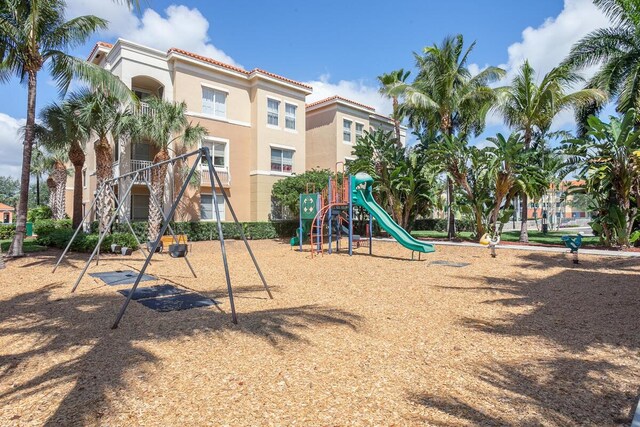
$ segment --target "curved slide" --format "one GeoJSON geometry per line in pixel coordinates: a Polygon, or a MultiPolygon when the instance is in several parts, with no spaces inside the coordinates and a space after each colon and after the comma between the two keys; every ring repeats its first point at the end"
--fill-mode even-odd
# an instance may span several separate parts
{"type": "Polygon", "coordinates": [[[434,252],[435,248],[432,244],[428,244],[418,240],[413,237],[393,220],[390,216],[373,198],[370,192],[361,190],[357,190],[353,192],[353,200],[354,204],[364,207],[378,222],[378,224],[394,238],[399,243],[406,248],[418,252],[427,253],[434,252]]]}

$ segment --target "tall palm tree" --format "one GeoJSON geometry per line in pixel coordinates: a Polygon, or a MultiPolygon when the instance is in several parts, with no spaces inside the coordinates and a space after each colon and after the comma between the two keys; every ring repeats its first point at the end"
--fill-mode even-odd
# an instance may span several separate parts
{"type": "Polygon", "coordinates": [[[85,160],[85,145],[89,135],[89,131],[78,118],[78,107],[68,101],[61,104],[52,103],[40,111],[42,126],[46,131],[44,145],[53,150],[64,150],[74,169],[74,180],[72,224],[75,229],[80,225],[82,218],[83,180],[82,176],[85,160]]]}
{"type": "MultiPolygon", "coordinates": [[[[601,102],[606,99],[606,95],[598,89],[585,89],[571,92],[571,87],[583,80],[579,75],[566,66],[560,66],[553,69],[543,77],[540,83],[536,83],[536,74],[529,62],[525,61],[508,87],[501,89],[500,96],[495,108],[502,116],[506,125],[515,131],[522,133],[524,151],[538,148],[548,134],[554,118],[562,111],[569,108],[579,108],[594,102],[601,102]]],[[[532,195],[525,192],[521,194],[521,223],[520,242],[528,242],[527,222],[528,218],[528,198],[532,195]]]]}
{"type": "Polygon", "coordinates": [[[403,69],[398,70],[383,74],[377,77],[380,84],[379,92],[384,96],[390,98],[392,101],[392,119],[394,123],[395,136],[397,144],[401,144],[400,131],[400,124],[403,117],[402,110],[399,103],[399,98],[402,94],[404,85],[411,72],[403,69]]]}
{"type": "Polygon", "coordinates": [[[36,191],[36,204],[38,207],[41,203],[40,190],[40,186],[43,176],[47,171],[47,166],[45,162],[45,156],[42,150],[42,147],[35,145],[32,151],[30,170],[30,175],[33,175],[36,179],[36,183],[35,187],[36,191]]]}
{"type": "MultiPolygon", "coordinates": [[[[599,70],[587,83],[586,87],[600,89],[612,98],[616,98],[616,111],[623,113],[632,108],[640,109],[640,9],[635,1],[619,0],[594,0],[594,4],[602,10],[610,19],[614,26],[607,28],[602,28],[591,32],[576,43],[563,63],[574,69],[581,69],[597,65],[601,66],[599,70]]],[[[603,102],[594,102],[579,111],[579,123],[585,125],[588,116],[599,111],[604,104],[603,102]]],[[[586,132],[584,125],[581,130],[586,132]]]]}
{"type": "MultiPolygon", "coordinates": [[[[146,100],[150,108],[150,113],[141,116],[141,136],[149,139],[159,150],[153,159],[153,165],[170,159],[169,151],[174,148],[174,142],[179,141],[184,148],[198,143],[207,133],[206,129],[198,124],[192,125],[186,117],[187,107],[186,102],[169,102],[155,97],[146,100]]],[[[160,203],[164,200],[165,184],[168,168],[167,163],[151,170],[151,187],[156,200],[160,203]]],[[[162,226],[162,214],[161,207],[152,202],[149,207],[149,219],[148,236],[150,241],[155,241],[162,226]]]]}
{"type": "MultiPolygon", "coordinates": [[[[100,189],[105,182],[113,178],[113,149],[110,141],[114,141],[117,148],[119,140],[135,133],[138,119],[132,112],[130,108],[123,106],[120,97],[111,94],[102,90],[92,90],[88,89],[71,94],[69,98],[69,103],[76,112],[78,120],[83,128],[92,132],[96,138],[94,145],[96,161],[96,168],[97,188],[100,189]]],[[[96,204],[96,211],[98,216],[100,232],[104,232],[112,217],[114,201],[109,193],[100,192],[96,204]]]]}
{"type": "MultiPolygon", "coordinates": [[[[410,123],[414,128],[430,131],[437,128],[442,134],[450,137],[457,132],[469,135],[481,133],[485,125],[486,114],[497,98],[497,91],[487,86],[504,76],[505,71],[497,67],[488,67],[476,75],[472,75],[467,66],[469,56],[475,46],[475,42],[465,49],[463,35],[458,35],[453,37],[448,37],[438,46],[425,47],[422,54],[414,54],[419,71],[413,84],[404,86],[403,96],[410,123]]],[[[455,220],[452,205],[454,194],[453,182],[448,178],[447,188],[448,208],[448,238],[455,237],[455,220]]]]}
{"type": "Polygon", "coordinates": [[[62,93],[66,92],[72,79],[77,78],[97,84],[115,93],[125,94],[127,89],[122,83],[104,70],[79,58],[68,55],[65,51],[83,44],[95,31],[106,27],[107,21],[93,16],[82,16],[65,21],[65,11],[66,5],[64,0],[3,0],[0,4],[0,81],[5,82],[12,76],[18,76],[22,82],[27,82],[27,108],[23,152],[20,195],[17,212],[16,232],[9,251],[10,256],[23,256],[22,247],[26,229],[26,219],[30,179],[30,168],[35,125],[37,81],[38,74],[48,62],[51,75],[62,93]]]}

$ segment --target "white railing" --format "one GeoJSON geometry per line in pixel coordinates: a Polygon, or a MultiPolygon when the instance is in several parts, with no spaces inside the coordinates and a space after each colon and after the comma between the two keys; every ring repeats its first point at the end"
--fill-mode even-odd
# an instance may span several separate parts
{"type": "Polygon", "coordinates": [[[144,102],[140,102],[138,107],[136,109],[136,113],[140,115],[152,115],[154,114],[154,110],[148,103],[144,102]]]}
{"type": "MultiPolygon", "coordinates": [[[[148,167],[152,165],[152,161],[140,160],[130,160],[126,161],[122,161],[113,163],[113,174],[114,178],[116,178],[123,174],[140,170],[148,167]]],[[[146,170],[141,173],[136,181],[138,183],[144,183],[144,181],[150,182],[151,178],[150,170],[146,170]]]]}
{"type": "MultiPolygon", "coordinates": [[[[231,178],[228,167],[216,167],[215,170],[222,183],[223,187],[229,187],[231,184],[231,178]]],[[[201,169],[201,185],[207,186],[211,186],[211,182],[208,167],[204,166],[201,169]]]]}

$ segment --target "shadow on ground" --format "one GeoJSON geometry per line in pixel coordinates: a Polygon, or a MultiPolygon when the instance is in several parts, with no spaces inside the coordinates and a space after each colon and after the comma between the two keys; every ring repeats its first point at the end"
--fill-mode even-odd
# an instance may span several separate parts
{"type": "MultiPolygon", "coordinates": [[[[486,292],[490,297],[482,303],[494,306],[504,316],[489,319],[465,318],[461,321],[465,327],[483,333],[508,337],[523,337],[539,339],[549,343],[557,350],[515,363],[485,363],[469,373],[484,382],[476,399],[462,401],[453,394],[447,395],[408,391],[408,400],[452,416],[460,422],[475,425],[504,425],[505,421],[495,411],[483,405],[482,390],[504,395],[505,408],[516,411],[520,408],[536,408],[521,415],[523,426],[559,425],[629,425],[639,396],[638,379],[632,376],[640,364],[640,336],[637,332],[640,309],[640,271],[632,260],[612,260],[599,263],[589,262],[573,267],[568,259],[566,268],[556,274],[540,279],[533,279],[525,274],[513,278],[495,277],[480,277],[469,287],[441,287],[452,292],[486,292]]],[[[542,269],[557,261],[547,255],[529,254],[521,257],[521,267],[542,269]]],[[[429,424],[436,420],[424,419],[429,424]]]]}

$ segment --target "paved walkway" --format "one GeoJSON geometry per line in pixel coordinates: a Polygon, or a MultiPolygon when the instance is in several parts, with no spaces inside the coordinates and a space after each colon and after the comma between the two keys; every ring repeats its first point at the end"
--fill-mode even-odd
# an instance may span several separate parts
{"type": "MultiPolygon", "coordinates": [[[[502,244],[497,247],[498,250],[503,250],[507,249],[558,253],[565,253],[569,250],[563,247],[541,246],[518,244],[502,244]]],[[[596,249],[585,249],[587,248],[579,250],[580,255],[587,255],[634,258],[640,258],[640,252],[620,251],[596,249]]],[[[426,243],[444,246],[461,246],[487,248],[485,246],[471,242],[454,242],[438,240],[436,241],[430,240],[418,239],[426,243]]],[[[395,239],[387,238],[376,238],[377,241],[395,241],[395,239]]]]}

